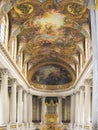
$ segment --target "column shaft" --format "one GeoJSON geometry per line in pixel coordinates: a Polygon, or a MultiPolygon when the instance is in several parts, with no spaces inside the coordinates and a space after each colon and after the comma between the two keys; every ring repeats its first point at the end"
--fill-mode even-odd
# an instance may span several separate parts
{"type": "Polygon", "coordinates": [[[46,110],[45,103],[45,97],[42,97],[42,107],[41,118],[41,122],[44,123],[45,121],[45,114],[46,110]]]}
{"type": "MultiPolygon", "coordinates": [[[[80,91],[80,124],[83,125],[84,123],[84,88],[81,88],[80,91]]],[[[84,87],[84,86],[83,85],[83,87],[84,87]]]]}
{"type": "Polygon", "coordinates": [[[59,102],[59,115],[58,113],[59,117],[59,122],[61,125],[62,121],[62,98],[60,97],[58,98],[59,102]]]}
{"type": "Polygon", "coordinates": [[[1,119],[1,124],[8,123],[9,121],[9,102],[8,89],[8,73],[7,69],[3,69],[5,70],[1,70],[1,106],[2,114],[1,112],[2,116],[1,114],[2,121],[1,119]]]}
{"type": "Polygon", "coordinates": [[[86,85],[85,86],[85,123],[88,124],[90,123],[90,86],[86,85]]]}
{"type": "Polygon", "coordinates": [[[29,105],[28,110],[29,108],[28,115],[29,113],[28,118],[30,124],[32,121],[32,115],[33,117],[32,113],[33,115],[32,109],[33,111],[32,102],[32,95],[30,94],[29,93],[28,100],[29,98],[28,103],[28,107],[29,105]]]}
{"type": "Polygon", "coordinates": [[[22,112],[23,114],[22,109],[22,90],[21,86],[19,86],[18,91],[18,122],[21,123],[22,123],[22,112]]]}
{"type": "Polygon", "coordinates": [[[23,119],[24,123],[27,123],[27,94],[28,93],[24,92],[23,105],[23,119]]]}
{"type": "Polygon", "coordinates": [[[14,79],[11,80],[12,83],[11,88],[11,92],[10,105],[10,122],[14,122],[15,124],[16,120],[16,80],[14,79]]]}
{"type": "Polygon", "coordinates": [[[76,103],[75,116],[75,121],[78,126],[79,124],[79,118],[80,106],[79,107],[80,103],[80,96],[78,91],[76,94],[76,103]]]}

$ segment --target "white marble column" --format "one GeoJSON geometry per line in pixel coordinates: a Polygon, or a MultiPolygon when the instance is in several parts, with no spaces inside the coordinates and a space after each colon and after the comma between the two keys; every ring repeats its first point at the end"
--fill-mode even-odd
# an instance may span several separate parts
{"type": "Polygon", "coordinates": [[[83,127],[84,123],[84,92],[85,86],[81,86],[80,89],[80,120],[79,118],[80,125],[82,125],[83,127]]]}
{"type": "Polygon", "coordinates": [[[78,91],[77,104],[77,110],[78,114],[77,115],[77,122],[79,126],[80,113],[80,91],[78,91]]]}
{"type": "Polygon", "coordinates": [[[71,125],[73,130],[74,121],[75,117],[74,118],[75,114],[74,116],[75,112],[75,95],[73,93],[71,96],[71,115],[70,113],[71,117],[71,125]]]}
{"type": "Polygon", "coordinates": [[[10,123],[16,123],[16,86],[17,88],[16,83],[16,79],[12,79],[10,80],[11,86],[11,91],[10,104],[10,123]]]}
{"type": "Polygon", "coordinates": [[[1,97],[1,108],[2,112],[0,116],[1,116],[1,119],[0,124],[5,124],[9,122],[9,102],[8,89],[8,70],[6,69],[0,69],[1,77],[1,95],[0,93],[1,97]]]}
{"type": "Polygon", "coordinates": [[[77,91],[75,94],[75,124],[77,124],[77,91]]]}
{"type": "Polygon", "coordinates": [[[18,111],[17,115],[18,113],[17,117],[18,116],[17,120],[18,118],[18,123],[22,123],[22,117],[23,113],[22,109],[23,111],[22,106],[22,87],[20,86],[18,86],[18,111]]]}
{"type": "Polygon", "coordinates": [[[28,94],[28,107],[29,105],[28,110],[28,120],[30,124],[32,122],[32,118],[33,114],[32,116],[33,112],[32,101],[32,95],[30,94],[28,94]]]}
{"type": "Polygon", "coordinates": [[[26,123],[27,123],[27,92],[25,90],[23,93],[23,122],[26,123]]]}
{"type": "Polygon", "coordinates": [[[79,115],[80,109],[80,93],[79,90],[76,94],[76,103],[75,116],[75,122],[78,128],[79,124],[79,119],[80,113],[79,115]]]}
{"type": "Polygon", "coordinates": [[[85,82],[85,112],[84,116],[85,114],[84,120],[86,125],[89,125],[90,123],[90,109],[91,97],[90,98],[91,95],[89,81],[89,80],[88,78],[85,82]]]}

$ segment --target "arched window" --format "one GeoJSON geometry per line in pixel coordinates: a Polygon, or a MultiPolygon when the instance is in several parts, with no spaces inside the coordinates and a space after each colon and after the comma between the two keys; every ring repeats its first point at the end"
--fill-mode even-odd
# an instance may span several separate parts
{"type": "Polygon", "coordinates": [[[6,34],[6,18],[4,17],[2,17],[0,25],[0,40],[1,44],[5,44],[6,34]]]}
{"type": "Polygon", "coordinates": [[[5,45],[7,48],[8,50],[8,45],[9,31],[9,21],[8,14],[6,14],[6,15],[2,17],[0,25],[0,40],[1,44],[5,44],[5,45]]]}

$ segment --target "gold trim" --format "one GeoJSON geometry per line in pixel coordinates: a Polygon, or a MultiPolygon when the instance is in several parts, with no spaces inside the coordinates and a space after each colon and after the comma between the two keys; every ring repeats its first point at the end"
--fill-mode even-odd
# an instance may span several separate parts
{"type": "Polygon", "coordinates": [[[16,13],[18,13],[21,17],[25,17],[26,16],[25,12],[22,11],[26,11],[27,12],[27,15],[30,15],[33,12],[33,6],[30,4],[29,3],[23,3],[16,6],[16,7],[14,7],[14,9],[16,11],[16,13]],[[23,9],[23,5],[26,9],[23,9]],[[26,10],[27,9],[27,11],[26,10]],[[22,9],[23,9],[23,10],[22,9]]]}

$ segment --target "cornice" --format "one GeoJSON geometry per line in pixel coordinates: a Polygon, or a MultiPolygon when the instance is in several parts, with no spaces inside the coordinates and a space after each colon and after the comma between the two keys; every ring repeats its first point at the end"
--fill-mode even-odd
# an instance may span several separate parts
{"type": "Polygon", "coordinates": [[[82,86],[84,86],[85,79],[89,78],[89,76],[92,72],[93,67],[92,60],[92,54],[91,56],[88,60],[88,62],[84,65],[83,69],[78,78],[74,84],[74,88],[77,90],[75,91],[80,90],[78,89],[82,86]]]}

